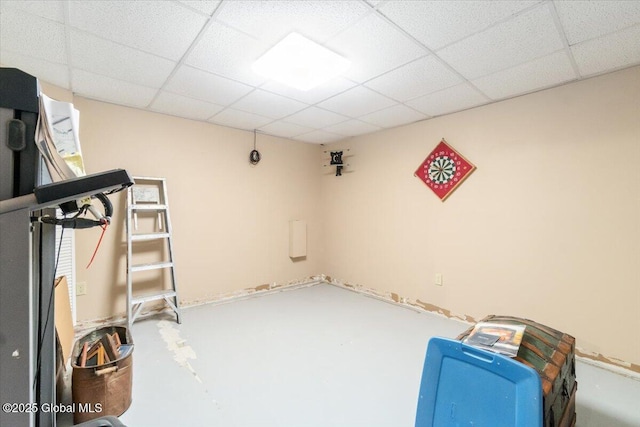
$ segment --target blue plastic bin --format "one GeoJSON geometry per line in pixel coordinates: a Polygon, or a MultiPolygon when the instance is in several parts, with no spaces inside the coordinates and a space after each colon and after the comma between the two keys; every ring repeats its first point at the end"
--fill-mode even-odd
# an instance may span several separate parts
{"type": "Polygon", "coordinates": [[[542,395],[540,378],[535,370],[512,359],[498,354],[466,345],[458,341],[444,338],[434,337],[429,342],[421,381],[415,427],[541,427],[543,422],[542,395]]]}

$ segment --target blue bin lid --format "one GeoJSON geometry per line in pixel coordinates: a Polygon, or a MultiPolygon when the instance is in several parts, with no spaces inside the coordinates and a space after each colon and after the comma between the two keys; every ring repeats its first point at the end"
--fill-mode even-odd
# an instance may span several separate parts
{"type": "Polygon", "coordinates": [[[421,382],[415,427],[541,427],[543,423],[542,394],[540,377],[535,370],[517,361],[502,355],[463,344],[459,341],[434,336],[429,342],[421,382]]]}

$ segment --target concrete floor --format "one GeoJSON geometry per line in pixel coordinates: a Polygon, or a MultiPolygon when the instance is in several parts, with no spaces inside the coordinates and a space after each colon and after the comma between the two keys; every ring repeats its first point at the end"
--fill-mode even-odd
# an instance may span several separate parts
{"type": "MultiPolygon", "coordinates": [[[[454,337],[467,328],[468,324],[427,313],[421,313],[330,285],[324,284],[253,297],[221,305],[204,305],[183,310],[183,324],[177,325],[171,317],[158,316],[137,321],[131,330],[135,344],[132,406],[119,419],[129,427],[163,426],[286,427],[354,426],[407,427],[414,426],[418,392],[427,343],[431,336],[454,337]]],[[[640,427],[640,378],[627,377],[578,361],[577,427],[640,427]]],[[[59,420],[58,425],[65,426],[65,420],[59,420]]]]}

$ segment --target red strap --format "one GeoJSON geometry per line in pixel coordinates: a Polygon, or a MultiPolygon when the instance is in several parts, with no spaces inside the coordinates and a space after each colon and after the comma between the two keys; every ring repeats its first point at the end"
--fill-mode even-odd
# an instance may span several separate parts
{"type": "Polygon", "coordinates": [[[102,232],[100,236],[99,240],[93,254],[89,263],[86,268],[88,269],[92,263],[96,255],[102,241],[104,235],[109,224],[105,222],[100,227],[102,228],[102,232]]]}

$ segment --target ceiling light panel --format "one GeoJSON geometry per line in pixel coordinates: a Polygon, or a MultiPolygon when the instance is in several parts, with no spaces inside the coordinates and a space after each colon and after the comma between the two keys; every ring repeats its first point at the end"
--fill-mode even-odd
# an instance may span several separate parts
{"type": "Polygon", "coordinates": [[[349,68],[350,62],[345,58],[333,52],[297,33],[291,33],[260,57],[252,66],[253,71],[262,76],[279,82],[297,89],[305,91],[320,85],[324,82],[341,75],[349,68]]]}

